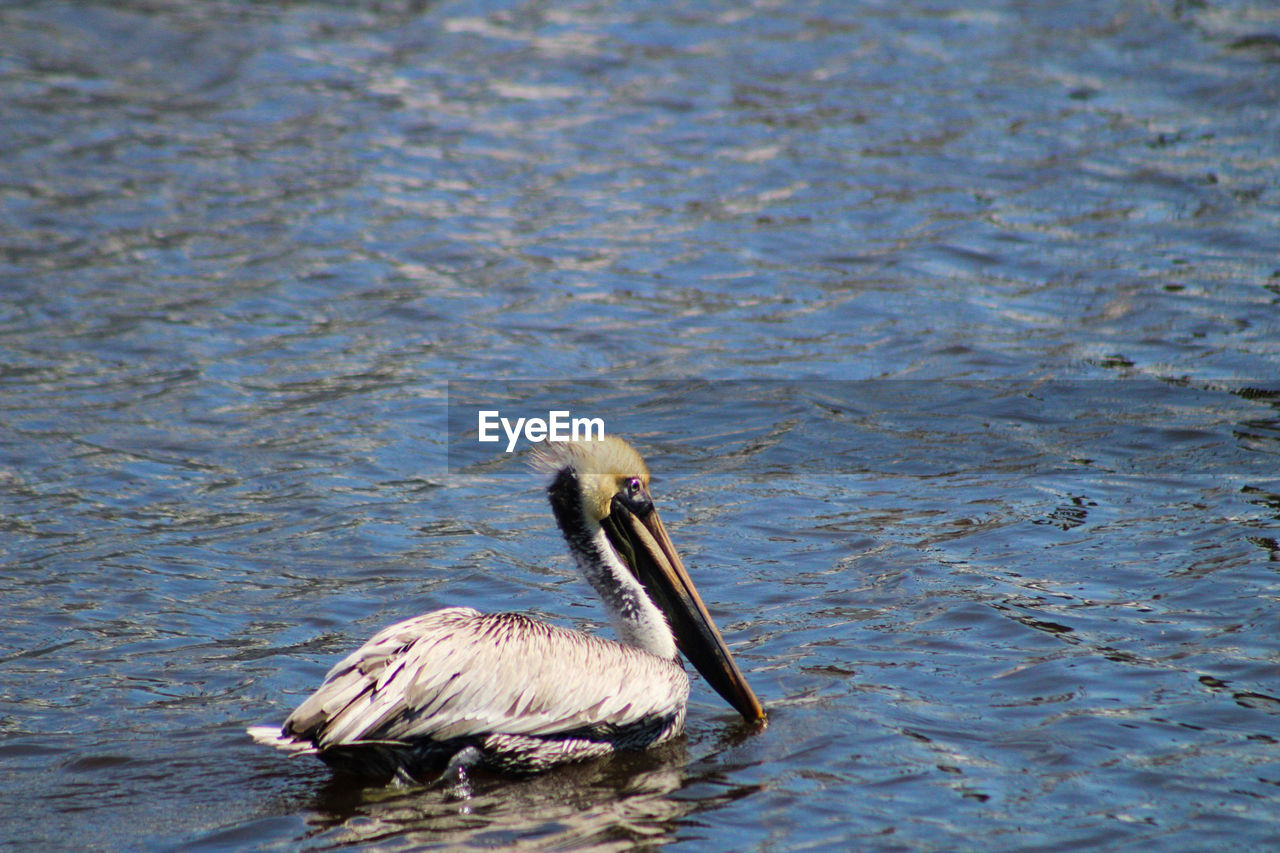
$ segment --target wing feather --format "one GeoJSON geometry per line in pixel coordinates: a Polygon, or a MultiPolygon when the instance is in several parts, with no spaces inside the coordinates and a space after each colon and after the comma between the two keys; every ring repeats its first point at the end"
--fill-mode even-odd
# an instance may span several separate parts
{"type": "Polygon", "coordinates": [[[285,723],[285,732],[314,743],[320,748],[371,742],[408,742],[425,738],[435,740],[490,734],[547,736],[599,727],[623,728],[682,710],[688,694],[688,679],[680,665],[615,642],[571,631],[516,614],[481,614],[469,608],[450,608],[410,619],[384,629],[333,668],[318,691],[295,710],[285,723]]]}

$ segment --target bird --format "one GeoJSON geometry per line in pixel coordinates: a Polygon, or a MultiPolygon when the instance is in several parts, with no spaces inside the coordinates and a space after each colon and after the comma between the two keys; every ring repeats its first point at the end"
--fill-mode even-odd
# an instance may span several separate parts
{"type": "Polygon", "coordinates": [[[579,572],[603,601],[618,639],[572,630],[518,613],[481,613],[468,607],[449,607],[405,620],[382,630],[330,669],[321,686],[289,715],[281,727],[261,726],[247,730],[254,739],[296,755],[315,755],[339,773],[381,777],[408,784],[449,777],[459,781],[478,768],[502,774],[536,773],[561,764],[656,746],[678,737],[684,729],[690,684],[680,653],[745,720],[763,727],[768,717],[726,645],[666,531],[650,494],[650,471],[640,454],[620,436],[606,436],[536,444],[531,455],[532,468],[551,477],[546,490],[553,514],[579,572]]]}

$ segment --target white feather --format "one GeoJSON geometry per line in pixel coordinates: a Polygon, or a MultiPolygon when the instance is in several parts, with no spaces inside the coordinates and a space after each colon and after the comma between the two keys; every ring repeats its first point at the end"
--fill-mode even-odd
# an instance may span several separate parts
{"type": "Polygon", "coordinates": [[[688,678],[679,664],[618,643],[568,630],[516,614],[482,614],[467,608],[450,608],[415,617],[384,629],[331,670],[324,684],[289,717],[284,729],[322,749],[371,741],[409,742],[423,738],[434,740],[476,735],[497,734],[549,736],[601,725],[623,728],[660,716],[682,715],[689,688],[688,678]]]}

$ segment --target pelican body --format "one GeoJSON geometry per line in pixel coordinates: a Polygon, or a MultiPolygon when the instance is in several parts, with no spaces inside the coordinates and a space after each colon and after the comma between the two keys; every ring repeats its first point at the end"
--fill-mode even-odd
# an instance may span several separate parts
{"type": "Polygon", "coordinates": [[[441,609],[385,628],[330,670],[322,685],[288,717],[281,728],[251,727],[253,738],[295,754],[312,754],[341,771],[415,779],[446,770],[481,766],[496,771],[529,772],[626,749],[642,749],[668,741],[683,732],[690,682],[678,655],[682,651],[717,692],[748,721],[764,722],[765,712],[734,661],[666,532],[649,494],[649,470],[638,453],[623,440],[609,435],[601,440],[542,444],[534,450],[534,467],[552,476],[547,493],[557,522],[580,572],[603,600],[617,634],[617,641],[562,628],[515,613],[485,614],[463,607],[441,609]]]}

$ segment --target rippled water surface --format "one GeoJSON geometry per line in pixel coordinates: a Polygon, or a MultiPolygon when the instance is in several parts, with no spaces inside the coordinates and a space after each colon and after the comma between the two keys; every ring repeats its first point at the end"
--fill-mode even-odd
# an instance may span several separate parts
{"type": "Polygon", "coordinates": [[[1280,837],[1280,17],[1266,2],[613,2],[227,3],[7,3],[0,13],[0,844],[29,850],[452,849],[892,849],[1275,846],[1280,837]],[[465,801],[434,790],[361,789],[249,742],[245,725],[281,720],[341,655],[390,622],[447,604],[528,611],[590,631],[608,628],[563,552],[536,476],[468,431],[481,403],[528,415],[564,405],[634,439],[649,459],[666,524],[772,719],[756,733],[697,681],[686,738],[662,749],[513,781],[481,780],[465,801]]]}

